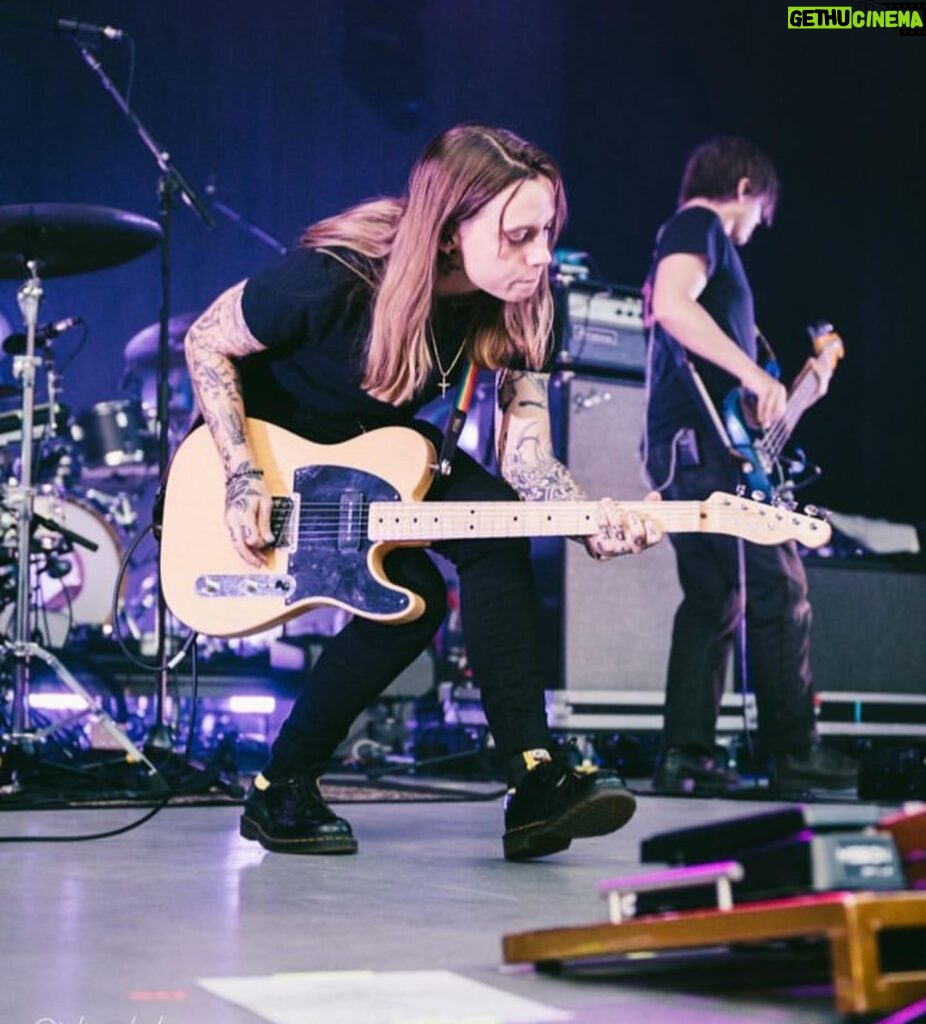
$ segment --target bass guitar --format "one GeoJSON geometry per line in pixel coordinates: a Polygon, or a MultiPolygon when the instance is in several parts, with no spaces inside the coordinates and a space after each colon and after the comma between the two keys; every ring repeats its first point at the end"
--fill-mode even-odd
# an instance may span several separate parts
{"type": "MultiPolygon", "coordinates": [[[[432,445],[420,434],[404,426],[380,428],[338,445],[318,445],[263,421],[250,418],[247,430],[273,499],[271,544],[266,566],[256,569],[242,561],[232,545],[224,519],[224,476],[222,463],[206,426],[197,427],[182,443],[172,459],[164,495],[160,561],[163,592],[170,611],[189,628],[214,637],[244,636],[264,630],[321,605],[333,605],[369,619],[395,623],[413,620],[425,610],[421,596],[390,581],[384,569],[385,557],[393,548],[468,537],[589,536],[598,532],[597,501],[519,502],[424,502],[436,459],[432,445]]],[[[706,532],[728,534],[766,545],[795,539],[812,548],[827,543],[832,531],[825,520],[718,492],[705,501],[621,502],[620,508],[650,515],[665,532],[706,532]]]]}
{"type": "MultiPolygon", "coordinates": [[[[756,419],[754,398],[743,387],[735,388],[726,395],[723,405],[723,421],[733,447],[742,460],[741,470],[748,493],[761,494],[768,498],[793,491],[799,486],[792,477],[806,471],[806,462],[801,452],[788,459],[787,469],[781,456],[800,418],[816,397],[818,380],[810,366],[805,366],[795,379],[789,392],[784,414],[765,431],[756,419]]],[[[845,353],[844,343],[830,324],[822,324],[810,329],[815,355],[822,358],[832,372],[845,353]]]]}

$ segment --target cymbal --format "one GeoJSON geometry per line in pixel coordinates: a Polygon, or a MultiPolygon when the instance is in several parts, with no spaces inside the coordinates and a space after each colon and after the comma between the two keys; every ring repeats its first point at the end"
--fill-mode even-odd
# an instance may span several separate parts
{"type": "Polygon", "coordinates": [[[52,277],[84,273],[124,263],[147,252],[158,244],[163,233],[157,223],[132,213],[110,208],[78,204],[55,203],[5,206],[0,208],[0,279],[24,279],[28,277],[27,260],[38,260],[40,277],[52,277]]]}
{"type": "MultiPolygon", "coordinates": [[[[144,328],[134,335],[127,344],[124,351],[125,360],[130,367],[136,369],[155,368],[157,364],[160,329],[159,321],[144,328]]],[[[170,366],[179,366],[184,364],[183,342],[188,329],[200,314],[196,312],[185,312],[171,317],[168,322],[168,361],[170,366]]]]}

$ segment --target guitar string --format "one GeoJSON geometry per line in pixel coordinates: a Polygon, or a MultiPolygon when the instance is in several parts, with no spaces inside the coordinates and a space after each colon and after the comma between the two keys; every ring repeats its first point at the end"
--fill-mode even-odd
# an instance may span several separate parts
{"type": "MultiPolygon", "coordinates": [[[[301,516],[297,528],[297,535],[300,540],[336,538],[343,533],[340,523],[341,515],[338,506],[331,504],[328,508],[328,520],[301,516]]],[[[783,511],[772,519],[767,519],[763,525],[778,528],[804,526],[813,529],[813,525],[817,520],[799,513],[783,511]]],[[[428,523],[436,521],[447,529],[459,529],[473,524],[469,515],[460,516],[448,511],[441,517],[428,517],[428,523]]],[[[736,523],[742,521],[743,509],[713,509],[716,522],[722,525],[731,522],[736,523]]],[[[365,533],[368,531],[372,514],[368,509],[359,513],[357,526],[365,533]]],[[[412,524],[400,520],[397,525],[407,528],[412,524]]],[[[696,508],[700,502],[685,503],[696,508]]],[[[383,526],[395,525],[386,521],[383,526]]]]}
{"type": "MultiPolygon", "coordinates": [[[[785,413],[770,427],[761,440],[768,454],[776,458],[780,453],[805,409],[798,410],[792,417],[793,407],[789,409],[787,405],[785,413]]],[[[808,378],[803,379],[789,397],[789,403],[800,394],[803,387],[808,378]]]]}
{"type": "MultiPolygon", "coordinates": [[[[799,378],[788,397],[785,411],[778,421],[770,427],[768,431],[761,439],[762,447],[773,459],[777,459],[800,418],[809,406],[809,402],[800,409],[795,409],[791,399],[803,398],[803,392],[808,384],[813,385],[814,392],[817,386],[812,372],[804,372],[799,378]]],[[[763,336],[758,332],[761,340],[769,347],[763,336]]],[[[837,336],[835,343],[842,344],[837,336]]],[[[829,345],[825,347],[824,351],[833,346],[829,345]]],[[[808,397],[812,398],[813,390],[808,397]]]]}

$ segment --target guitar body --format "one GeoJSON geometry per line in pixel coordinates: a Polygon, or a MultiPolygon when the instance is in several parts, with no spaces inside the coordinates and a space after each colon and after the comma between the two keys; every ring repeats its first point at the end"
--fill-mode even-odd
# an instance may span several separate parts
{"type": "Polygon", "coordinates": [[[740,472],[748,493],[760,492],[767,497],[774,495],[786,482],[779,463],[767,455],[762,446],[764,432],[755,417],[753,404],[743,388],[738,387],[730,391],[725,397],[722,409],[722,418],[733,448],[742,460],[740,472]]]}
{"type": "Polygon", "coordinates": [[[165,490],[160,558],[163,593],[171,613],[189,628],[216,637],[244,636],[264,630],[322,605],[334,605],[375,620],[398,623],[415,619],[425,610],[420,596],[387,580],[382,561],[398,543],[370,542],[361,526],[363,504],[370,501],[421,501],[430,485],[434,451],[427,439],[408,428],[390,426],[337,445],[317,445],[261,420],[248,419],[248,429],[255,455],[272,495],[282,503],[279,510],[281,545],[269,550],[267,566],[255,568],[242,561],[231,542],[224,516],[224,469],[207,427],[199,427],[182,442],[171,463],[165,490]],[[298,535],[286,536],[291,525],[298,535]]]}

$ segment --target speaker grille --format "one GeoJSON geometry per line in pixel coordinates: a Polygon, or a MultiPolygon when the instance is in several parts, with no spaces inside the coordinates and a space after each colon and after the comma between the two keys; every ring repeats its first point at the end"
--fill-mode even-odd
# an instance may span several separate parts
{"type": "MultiPolygon", "coordinates": [[[[564,547],[562,685],[566,689],[599,690],[664,690],[673,617],[681,597],[671,545],[666,541],[642,554],[599,563],[589,558],[582,545],[568,541],[564,547]]],[[[575,376],[560,381],[556,391],[562,437],[561,453],[579,484],[592,496],[639,501],[649,489],[642,478],[639,445],[642,430],[644,390],[639,383],[575,376]]]]}

